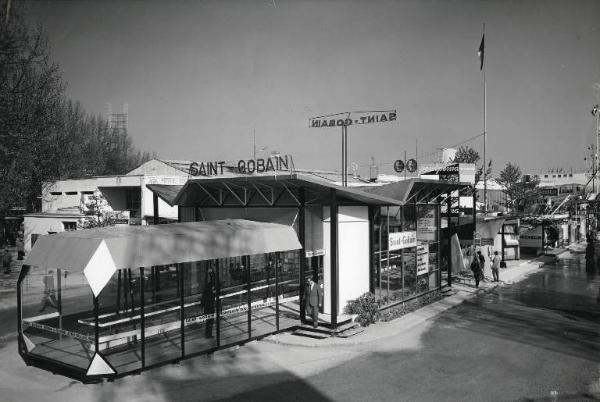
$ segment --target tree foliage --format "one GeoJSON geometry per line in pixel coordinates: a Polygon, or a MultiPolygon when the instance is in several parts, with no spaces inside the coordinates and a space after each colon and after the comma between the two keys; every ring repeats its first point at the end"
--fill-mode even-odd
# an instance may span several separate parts
{"type": "Polygon", "coordinates": [[[30,29],[21,15],[12,10],[8,21],[6,17],[7,7],[0,1],[0,195],[0,215],[11,206],[23,206],[29,211],[35,211],[43,182],[96,175],[124,174],[152,156],[147,153],[142,154],[134,148],[125,130],[115,130],[110,128],[104,119],[86,113],[79,104],[68,99],[65,93],[65,84],[57,64],[52,63],[49,44],[41,29],[30,29]]]}
{"type": "Polygon", "coordinates": [[[504,169],[500,173],[498,182],[505,187],[504,192],[507,196],[505,206],[514,213],[519,215],[529,212],[534,212],[542,202],[543,198],[538,187],[539,183],[539,179],[533,179],[527,182],[523,180],[521,170],[518,165],[508,162],[504,169]]]}

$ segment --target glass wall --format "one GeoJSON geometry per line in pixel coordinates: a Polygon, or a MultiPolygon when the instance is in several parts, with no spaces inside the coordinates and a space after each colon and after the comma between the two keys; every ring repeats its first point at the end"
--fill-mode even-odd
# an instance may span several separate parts
{"type": "Polygon", "coordinates": [[[21,305],[22,319],[21,324],[27,351],[30,355],[52,360],[60,364],[85,372],[90,364],[94,352],[90,353],[94,343],[94,327],[86,324],[86,319],[93,316],[93,295],[82,272],[74,273],[64,269],[48,270],[42,270],[24,267],[25,274],[21,283],[21,305]]]}
{"type": "Polygon", "coordinates": [[[422,204],[413,204],[400,207],[382,207],[375,211],[373,225],[373,285],[375,296],[385,304],[401,301],[427,292],[439,288],[441,283],[438,256],[438,236],[439,214],[437,205],[422,204]],[[416,246],[390,250],[389,245],[390,233],[411,232],[416,238],[416,246]]]}
{"type": "Polygon", "coordinates": [[[21,300],[23,339],[27,355],[44,357],[50,361],[53,368],[62,365],[72,372],[74,367],[83,379],[96,352],[120,375],[245,341],[297,325],[300,317],[299,298],[300,251],[246,256],[142,268],[117,270],[97,297],[97,316],[92,291],[82,272],[72,273],[63,270],[27,271],[21,284],[21,300]],[[96,331],[98,347],[96,351],[96,331]]]}

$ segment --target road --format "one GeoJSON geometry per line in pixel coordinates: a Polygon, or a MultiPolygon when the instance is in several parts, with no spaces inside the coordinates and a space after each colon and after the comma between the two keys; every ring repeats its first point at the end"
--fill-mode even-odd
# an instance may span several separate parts
{"type": "Polygon", "coordinates": [[[435,400],[534,400],[558,398],[562,400],[591,400],[592,392],[600,390],[600,284],[597,265],[586,269],[585,263],[564,261],[544,269],[515,286],[498,288],[494,291],[477,297],[440,316],[431,327],[422,334],[417,348],[407,351],[400,342],[393,340],[341,366],[329,370],[310,380],[319,389],[327,390],[330,384],[344,384],[333,392],[328,391],[324,394],[335,400],[435,400]]]}
{"type": "Polygon", "coordinates": [[[110,401],[114,400],[141,401],[262,400],[311,401],[315,400],[354,401],[446,401],[592,400],[600,397],[600,281],[596,264],[586,270],[585,263],[570,261],[543,268],[519,283],[501,287],[488,293],[482,292],[460,305],[391,337],[357,345],[313,348],[273,344],[268,342],[253,342],[237,349],[184,361],[179,365],[167,366],[105,384],[85,385],[24,365],[16,353],[14,341],[0,349],[0,393],[5,401],[110,401]]]}

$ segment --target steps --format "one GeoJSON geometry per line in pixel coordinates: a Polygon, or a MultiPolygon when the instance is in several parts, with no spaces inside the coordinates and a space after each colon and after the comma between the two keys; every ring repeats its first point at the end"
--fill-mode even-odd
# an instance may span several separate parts
{"type": "Polygon", "coordinates": [[[314,339],[325,339],[331,337],[337,337],[346,338],[355,335],[364,331],[360,324],[349,319],[344,322],[339,324],[336,329],[331,328],[329,324],[323,324],[316,328],[315,328],[310,324],[303,324],[297,327],[292,333],[292,335],[306,337],[314,339]]]}

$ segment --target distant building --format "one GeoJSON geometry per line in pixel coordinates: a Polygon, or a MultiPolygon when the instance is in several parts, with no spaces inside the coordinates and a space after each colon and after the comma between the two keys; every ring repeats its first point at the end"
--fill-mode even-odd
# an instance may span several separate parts
{"type": "MultiPolygon", "coordinates": [[[[146,186],[152,184],[184,186],[188,178],[187,172],[179,167],[183,164],[153,159],[124,175],[91,177],[83,179],[61,180],[43,184],[41,199],[41,213],[24,214],[24,249],[27,253],[40,235],[49,234],[80,229],[94,208],[106,214],[112,214],[118,224],[129,225],[144,225],[153,223],[153,194],[146,186]]],[[[169,205],[159,198],[158,202],[159,216],[162,221],[178,221],[178,209],[169,205]]]]}

